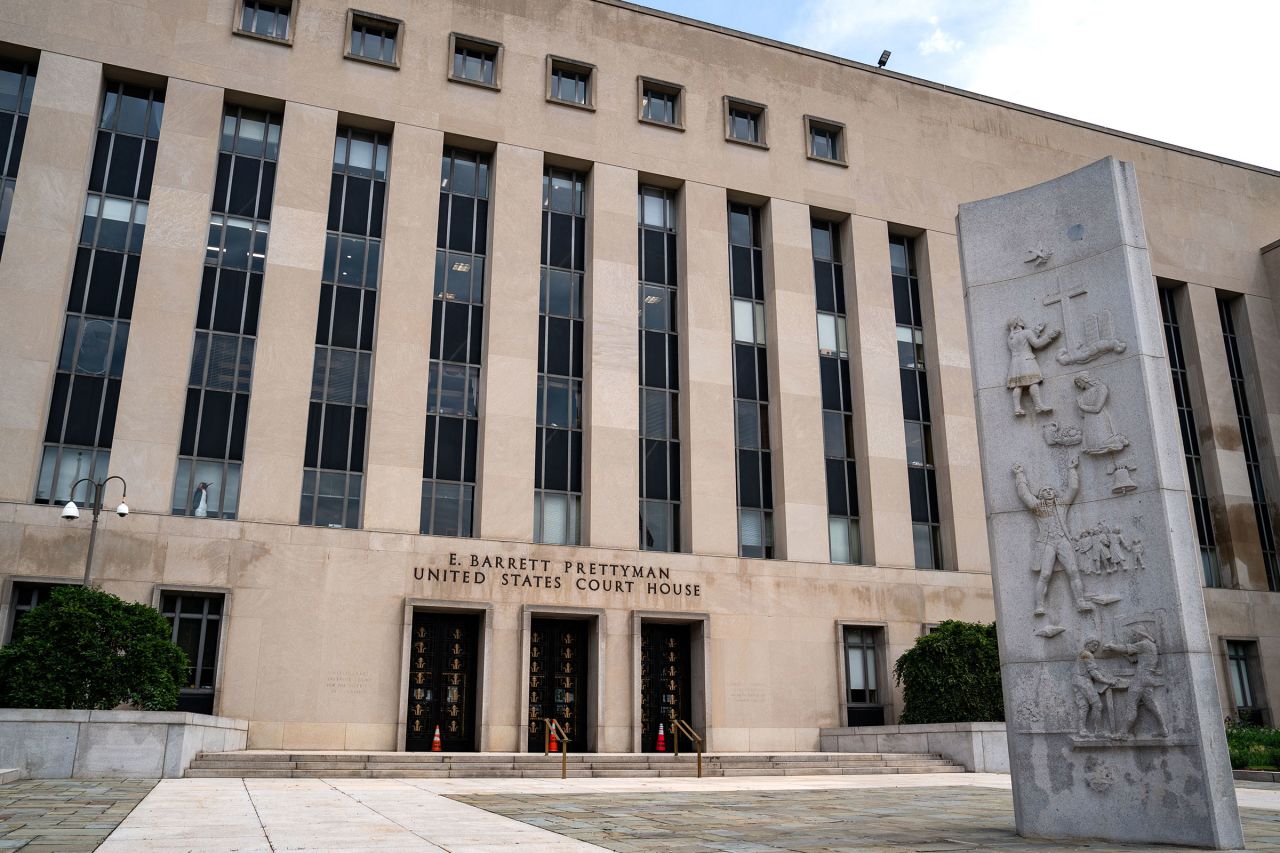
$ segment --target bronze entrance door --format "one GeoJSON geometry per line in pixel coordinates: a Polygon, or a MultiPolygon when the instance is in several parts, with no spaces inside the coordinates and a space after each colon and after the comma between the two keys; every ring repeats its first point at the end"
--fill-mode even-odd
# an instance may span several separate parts
{"type": "Polygon", "coordinates": [[[435,727],[439,726],[442,751],[472,751],[476,750],[475,725],[479,616],[475,614],[436,612],[415,612],[412,623],[408,674],[409,684],[406,747],[407,751],[431,751],[435,727]]]}
{"type": "Polygon", "coordinates": [[[672,721],[681,718],[692,725],[691,688],[691,632],[689,623],[678,624],[654,622],[643,622],[641,628],[641,752],[656,752],[659,722],[664,725],[667,751],[672,751],[672,721]]]}
{"type": "Polygon", "coordinates": [[[589,666],[587,620],[534,619],[531,623],[529,673],[529,717],[528,752],[542,752],[544,748],[544,719],[556,718],[570,739],[569,752],[587,751],[587,701],[589,666]]]}

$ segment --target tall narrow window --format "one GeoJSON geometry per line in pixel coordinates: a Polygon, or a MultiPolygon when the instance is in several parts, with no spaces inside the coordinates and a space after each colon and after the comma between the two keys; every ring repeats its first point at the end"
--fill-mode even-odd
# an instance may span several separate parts
{"type": "Polygon", "coordinates": [[[1264,480],[1261,457],[1254,428],[1239,339],[1236,332],[1233,307],[1238,300],[1219,294],[1218,304],[1230,377],[1255,513],[1263,559],[1270,591],[1280,592],[1280,561],[1277,554],[1276,536],[1269,509],[1270,503],[1264,480]]]}
{"type": "Polygon", "coordinates": [[[1236,718],[1242,722],[1263,726],[1270,724],[1262,682],[1257,641],[1226,641],[1228,674],[1236,718]]]}
{"type": "Polygon", "coordinates": [[[487,155],[449,148],[442,159],[435,281],[428,374],[428,394],[420,530],[424,534],[471,537],[473,528],[473,505],[478,434],[477,399],[482,357],[484,276],[487,253],[488,202],[490,169],[487,155]]]}
{"type": "Polygon", "coordinates": [[[34,63],[0,60],[0,256],[3,251],[15,185],[21,157],[34,86],[36,69],[34,63]]]}
{"type": "Polygon", "coordinates": [[[918,277],[914,257],[914,241],[908,237],[890,236],[890,252],[900,378],[905,427],[909,489],[915,564],[920,569],[943,569],[936,477],[931,432],[931,415],[923,345],[924,340],[918,277]]]}
{"type": "Polygon", "coordinates": [[[853,424],[853,416],[843,272],[840,250],[840,227],[834,222],[812,220],[811,227],[818,333],[819,361],[822,398],[823,436],[827,491],[830,558],[833,563],[861,563],[861,549],[853,424]]]}
{"type": "MultiPolygon", "coordinates": [[[[107,471],[141,249],[143,241],[163,105],[163,91],[120,84],[109,84],[104,98],[86,195],[79,246],[76,255],[35,498],[36,503],[61,503],[71,498],[71,484],[83,477],[104,477],[107,471]]],[[[84,488],[76,491],[75,499],[84,500],[84,488]]]]}
{"type": "Polygon", "coordinates": [[[7,642],[13,642],[21,638],[20,623],[32,610],[50,600],[54,590],[60,587],[70,585],[65,583],[40,581],[16,581],[12,583],[8,624],[8,637],[3,639],[7,642]]]}
{"type": "Polygon", "coordinates": [[[846,694],[845,698],[847,725],[884,725],[883,699],[880,687],[880,656],[879,639],[880,629],[846,625],[843,630],[845,653],[846,694]]]}
{"type": "Polygon", "coordinates": [[[679,430],[679,362],[678,358],[676,229],[673,192],[655,187],[641,186],[638,199],[639,314],[640,392],[639,410],[640,456],[640,547],[645,550],[678,551],[680,546],[679,523],[681,490],[679,430]]]}
{"type": "Polygon", "coordinates": [[[372,355],[375,325],[390,140],[383,134],[339,127],[335,149],[304,464],[300,524],[334,527],[359,527],[372,355]]]}
{"type": "Polygon", "coordinates": [[[218,518],[236,518],[251,379],[281,125],[281,116],[229,105],[225,110],[182,433],[171,507],[174,514],[218,518]]]}
{"type": "Polygon", "coordinates": [[[549,167],[544,171],[539,324],[539,360],[535,465],[534,541],[552,544],[579,544],[580,538],[582,447],[581,423],[583,362],[583,294],[585,261],[584,175],[549,167]]]}
{"type": "Polygon", "coordinates": [[[1198,442],[1198,433],[1192,405],[1190,385],[1183,350],[1174,289],[1160,288],[1159,293],[1166,347],[1168,352],[1175,403],[1177,409],[1191,502],[1198,538],[1205,587],[1219,587],[1223,585],[1201,455],[1198,442]]]}
{"type": "Polygon", "coordinates": [[[743,204],[729,204],[729,221],[730,280],[734,358],[734,406],[737,465],[739,556],[765,558],[774,557],[772,476],[769,425],[769,389],[765,321],[763,265],[759,209],[743,204]]]}
{"type": "Polygon", "coordinates": [[[213,714],[215,680],[224,595],[219,593],[199,593],[164,590],[161,597],[161,612],[170,624],[172,641],[186,653],[188,662],[185,679],[180,689],[178,710],[196,713],[213,714]]]}

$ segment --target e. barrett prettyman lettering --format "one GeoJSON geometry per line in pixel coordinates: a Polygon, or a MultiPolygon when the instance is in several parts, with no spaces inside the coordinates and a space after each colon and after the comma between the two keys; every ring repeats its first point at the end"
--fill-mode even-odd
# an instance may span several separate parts
{"type": "Polygon", "coordinates": [[[640,579],[670,579],[670,568],[661,567],[587,561],[554,561],[540,558],[479,554],[461,554],[449,552],[449,566],[465,566],[475,569],[483,568],[515,571],[544,572],[561,571],[566,574],[572,574],[640,579]]]}
{"type": "Polygon", "coordinates": [[[484,554],[463,554],[449,552],[448,567],[413,567],[414,580],[472,585],[485,585],[491,576],[483,570],[490,569],[497,586],[556,590],[572,588],[578,591],[684,597],[701,597],[701,583],[671,582],[671,570],[667,567],[588,561],[555,561],[542,558],[484,554]]]}

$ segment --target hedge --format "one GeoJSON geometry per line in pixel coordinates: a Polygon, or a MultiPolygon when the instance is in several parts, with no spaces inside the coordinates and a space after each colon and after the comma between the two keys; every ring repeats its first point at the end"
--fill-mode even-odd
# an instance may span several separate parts
{"type": "Polygon", "coordinates": [[[1228,748],[1232,769],[1280,770],[1280,730],[1232,722],[1228,722],[1226,731],[1228,748]]]}
{"type": "Polygon", "coordinates": [[[177,705],[179,689],[188,667],[187,655],[170,639],[171,629],[165,618],[153,608],[91,588],[70,586],[53,589],[50,600],[28,612],[23,619],[21,637],[0,651],[0,707],[110,710],[122,704],[145,710],[173,710],[177,705]]]}
{"type": "Polygon", "coordinates": [[[895,662],[894,678],[903,688],[904,708],[899,720],[900,724],[918,724],[1001,721],[1005,720],[1000,675],[996,625],[953,621],[942,622],[933,632],[921,637],[895,662]]]}

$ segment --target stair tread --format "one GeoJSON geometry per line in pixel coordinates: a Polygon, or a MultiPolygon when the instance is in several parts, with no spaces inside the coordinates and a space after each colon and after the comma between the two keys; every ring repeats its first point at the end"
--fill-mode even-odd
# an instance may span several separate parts
{"type": "MultiPolygon", "coordinates": [[[[559,778],[561,755],[532,753],[453,753],[370,751],[247,750],[227,752],[200,752],[185,773],[191,778],[559,778]]],[[[703,753],[703,776],[707,777],[878,775],[905,773],[963,773],[965,768],[936,753],[776,752],[749,752],[745,753],[703,753]]],[[[570,753],[566,759],[567,773],[572,778],[636,778],[695,777],[697,753],[658,753],[570,753]]]]}

